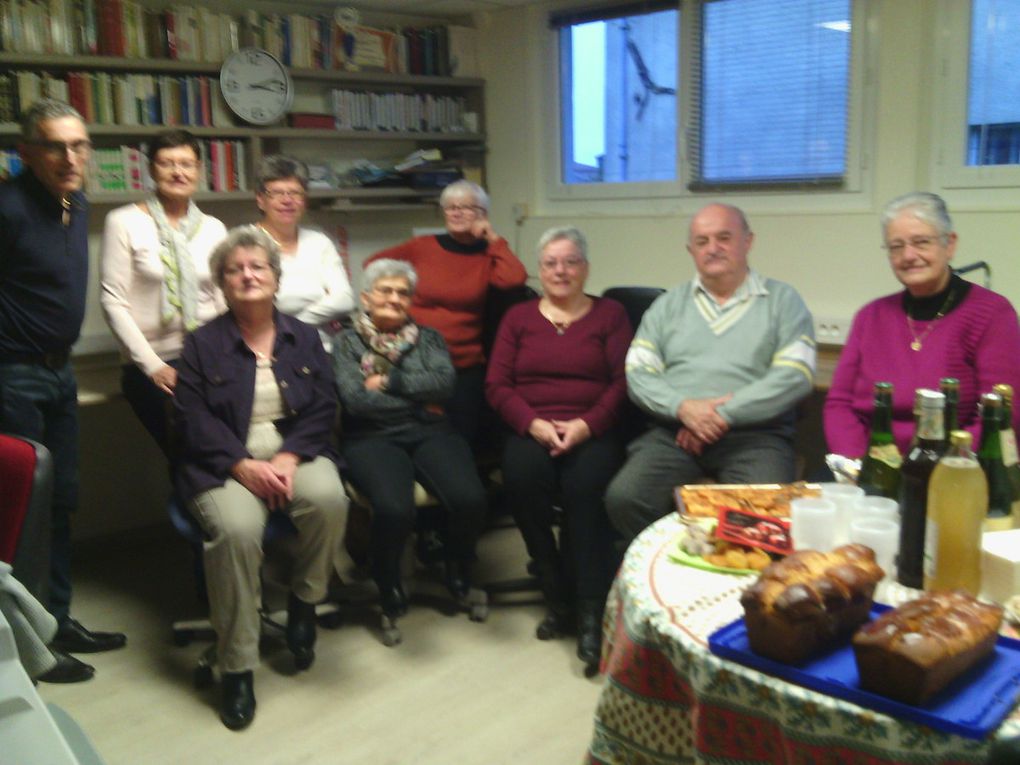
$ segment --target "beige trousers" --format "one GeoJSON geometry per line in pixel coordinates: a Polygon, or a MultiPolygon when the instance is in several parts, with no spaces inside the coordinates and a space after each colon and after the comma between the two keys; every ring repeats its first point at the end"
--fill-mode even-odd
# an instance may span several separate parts
{"type": "MultiPolygon", "coordinates": [[[[192,500],[191,508],[209,539],[204,544],[204,565],[212,625],[218,637],[218,660],[223,672],[241,672],[255,669],[259,660],[261,587],[260,572],[263,557],[262,542],[269,511],[265,503],[234,479],[228,479],[224,486],[201,493],[192,500]]],[[[334,463],[325,456],[298,466],[294,480],[294,498],[284,511],[298,530],[297,538],[289,547],[294,553],[291,581],[292,594],[306,603],[317,603],[325,597],[336,551],[346,526],[348,502],[334,463]]]]}

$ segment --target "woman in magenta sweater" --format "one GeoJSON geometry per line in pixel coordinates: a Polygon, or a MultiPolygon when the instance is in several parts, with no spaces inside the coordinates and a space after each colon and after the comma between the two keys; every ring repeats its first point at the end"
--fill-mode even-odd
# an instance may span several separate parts
{"type": "Polygon", "coordinates": [[[624,360],[632,335],[624,308],[614,301],[585,295],[584,286],[588,273],[585,238],[576,228],[554,228],[544,233],[539,242],[539,274],[544,297],[510,308],[500,325],[488,367],[485,390],[490,404],[511,429],[502,458],[505,492],[532,559],[536,562],[549,612],[535,633],[543,641],[557,636],[568,628],[575,596],[577,605],[578,655],[590,670],[597,668],[601,638],[602,609],[615,568],[613,536],[603,502],[604,489],[624,460],[624,450],[614,428],[626,397],[624,360]],[[551,527],[554,497],[560,498],[569,531],[569,550],[560,551],[551,527]]]}
{"type": "MultiPolygon", "coordinates": [[[[977,435],[981,425],[976,402],[997,383],[1008,383],[1020,390],[1020,328],[1016,312],[1005,297],[953,275],[949,265],[956,251],[957,237],[943,199],[931,193],[916,192],[895,199],[887,205],[882,218],[884,241],[894,275],[906,287],[903,291],[873,301],[860,310],[854,318],[848,340],[842,352],[824,408],[824,429],[830,452],[858,458],[866,452],[873,405],[873,384],[881,380],[894,384],[893,433],[900,450],[905,454],[913,431],[913,401],[915,388],[937,388],[940,377],[954,377],[960,379],[959,425],[977,435]]],[[[1020,406],[1013,409],[1014,429],[1020,424],[1020,406]]]]}

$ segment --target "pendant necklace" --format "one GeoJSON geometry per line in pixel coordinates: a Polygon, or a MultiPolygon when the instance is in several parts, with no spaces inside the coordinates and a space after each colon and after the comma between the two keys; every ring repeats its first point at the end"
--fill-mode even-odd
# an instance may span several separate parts
{"type": "Polygon", "coordinates": [[[951,305],[955,297],[955,290],[951,290],[943,304],[924,330],[919,334],[917,333],[913,318],[910,316],[909,309],[906,313],[908,328],[913,339],[910,343],[910,347],[912,351],[917,352],[922,351],[923,343],[932,331],[939,320],[944,317],[951,305]]]}

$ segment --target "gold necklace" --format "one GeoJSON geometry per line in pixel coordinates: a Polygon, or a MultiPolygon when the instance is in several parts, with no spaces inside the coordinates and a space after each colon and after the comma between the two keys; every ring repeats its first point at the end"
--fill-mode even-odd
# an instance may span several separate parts
{"type": "Polygon", "coordinates": [[[923,342],[933,330],[938,321],[942,318],[948,310],[955,296],[955,290],[951,290],[943,304],[939,310],[920,335],[916,331],[914,321],[910,315],[909,311],[905,311],[908,327],[913,339],[910,344],[911,350],[915,352],[921,351],[923,346],[923,342]]]}
{"type": "MultiPolygon", "coordinates": [[[[542,316],[555,328],[557,335],[562,336],[567,330],[580,316],[573,317],[559,321],[553,318],[550,314],[548,305],[544,306],[540,303],[539,309],[542,316]]],[[[587,305],[581,308],[581,315],[587,314],[587,305]]]]}

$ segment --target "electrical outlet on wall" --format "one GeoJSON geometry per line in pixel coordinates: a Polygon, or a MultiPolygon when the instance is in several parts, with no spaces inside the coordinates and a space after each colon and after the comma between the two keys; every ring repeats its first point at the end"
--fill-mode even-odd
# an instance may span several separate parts
{"type": "Polygon", "coordinates": [[[847,319],[819,316],[814,316],[815,339],[817,344],[842,345],[846,342],[850,326],[851,320],[847,319]]]}

